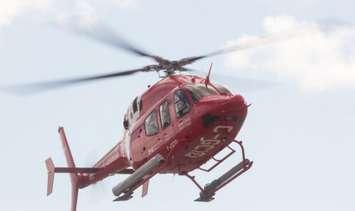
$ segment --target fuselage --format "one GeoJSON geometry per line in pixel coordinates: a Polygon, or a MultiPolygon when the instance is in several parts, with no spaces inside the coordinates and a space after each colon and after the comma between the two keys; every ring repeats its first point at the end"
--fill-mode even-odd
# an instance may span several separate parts
{"type": "Polygon", "coordinates": [[[199,167],[220,151],[230,144],[235,138],[240,130],[247,114],[247,106],[242,96],[232,94],[224,87],[206,82],[204,78],[198,76],[182,75],[174,75],[165,78],[150,87],[142,96],[135,98],[125,115],[124,122],[125,132],[121,141],[94,166],[106,170],[100,175],[94,177],[89,183],[95,182],[102,179],[106,176],[127,168],[137,169],[147,161],[157,154],[161,154],[165,159],[165,163],[158,173],[173,173],[182,174],[193,170],[199,167]]]}

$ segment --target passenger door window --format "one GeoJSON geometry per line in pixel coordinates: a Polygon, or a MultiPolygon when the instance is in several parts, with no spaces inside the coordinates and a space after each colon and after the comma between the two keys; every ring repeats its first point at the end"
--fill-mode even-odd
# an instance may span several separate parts
{"type": "Polygon", "coordinates": [[[146,134],[147,136],[151,136],[157,134],[159,132],[159,128],[157,116],[157,112],[155,111],[151,112],[145,121],[145,128],[146,134]]]}
{"type": "Polygon", "coordinates": [[[162,128],[165,128],[169,126],[171,122],[170,114],[169,109],[169,103],[166,101],[164,101],[160,106],[159,110],[160,112],[160,116],[161,124],[162,128]]]}

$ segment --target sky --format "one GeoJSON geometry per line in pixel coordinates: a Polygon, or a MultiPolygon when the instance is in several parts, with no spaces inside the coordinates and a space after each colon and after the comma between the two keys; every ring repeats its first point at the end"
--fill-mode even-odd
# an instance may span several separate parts
{"type": "MultiPolygon", "coordinates": [[[[193,1],[133,0],[0,0],[0,87],[9,85],[67,77],[101,73],[138,67],[151,63],[146,59],[136,57],[66,31],[62,26],[69,21],[76,21],[81,24],[105,23],[133,42],[154,53],[174,59],[208,52],[237,43],[259,42],[261,36],[278,34],[282,32],[302,32],[285,41],[213,58],[194,64],[193,68],[206,72],[210,63],[214,64],[211,79],[227,85],[233,92],[242,94],[251,105],[247,119],[238,138],[244,141],[248,157],[254,161],[252,169],[217,194],[217,199],[209,203],[193,203],[199,192],[187,178],[171,175],[159,175],[151,180],[149,195],[142,199],[138,190],[131,201],[114,203],[111,188],[125,177],[115,176],[79,192],[78,210],[169,210],[219,210],[236,209],[245,211],[264,210],[334,210],[353,211],[355,207],[353,200],[355,195],[354,138],[355,100],[355,27],[354,3],[349,0],[332,1],[308,0],[222,1],[200,0],[193,1]],[[261,89],[253,89],[250,85],[234,78],[250,78],[271,83],[261,89]]],[[[49,155],[58,166],[66,164],[56,129],[60,125],[65,127],[77,166],[90,166],[118,142],[122,134],[122,121],[124,112],[134,97],[142,93],[148,85],[158,80],[157,74],[152,73],[111,80],[53,91],[26,97],[20,97],[0,92],[0,129],[1,138],[0,159],[2,166],[0,185],[0,210],[69,210],[70,200],[70,181],[67,175],[56,175],[53,195],[46,197],[47,176],[44,161],[49,155]]],[[[236,156],[208,175],[194,171],[202,183],[210,181],[239,161],[236,156]]]]}

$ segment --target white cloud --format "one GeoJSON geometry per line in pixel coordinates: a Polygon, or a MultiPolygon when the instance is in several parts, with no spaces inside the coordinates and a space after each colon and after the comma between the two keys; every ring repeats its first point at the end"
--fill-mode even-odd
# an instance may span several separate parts
{"type": "Polygon", "coordinates": [[[112,0],[114,4],[120,7],[124,7],[131,6],[133,4],[133,0],[112,0]]]}
{"type": "Polygon", "coordinates": [[[45,8],[48,4],[48,0],[0,0],[0,26],[10,24],[13,19],[18,16],[28,11],[36,10],[45,8]]]}
{"type": "Polygon", "coordinates": [[[43,19],[39,21],[48,21],[48,19],[53,19],[62,18],[70,16],[74,16],[81,19],[79,20],[84,23],[89,23],[94,21],[97,17],[97,9],[103,7],[111,9],[117,8],[122,8],[127,7],[132,5],[133,0],[0,0],[0,27],[2,26],[11,24],[14,19],[20,17],[24,16],[31,12],[35,12],[43,19]]]}
{"type": "Polygon", "coordinates": [[[71,7],[69,10],[65,11],[61,10],[57,11],[57,15],[58,16],[53,19],[59,24],[64,26],[72,24],[73,25],[79,24],[79,25],[88,27],[92,25],[97,22],[98,17],[96,9],[93,5],[84,0],[77,0],[71,7]]]}
{"type": "MultiPolygon", "coordinates": [[[[326,25],[313,22],[300,21],[293,17],[289,16],[278,16],[276,17],[265,17],[263,24],[263,29],[267,35],[274,35],[280,32],[291,31],[297,31],[302,33],[285,41],[279,42],[245,51],[240,51],[232,54],[227,57],[227,66],[254,74],[271,74],[282,80],[292,80],[297,83],[302,90],[315,92],[320,91],[340,89],[355,89],[355,28],[348,25],[326,25]]],[[[246,35],[228,43],[229,44],[254,42],[260,40],[258,37],[246,35]]]]}

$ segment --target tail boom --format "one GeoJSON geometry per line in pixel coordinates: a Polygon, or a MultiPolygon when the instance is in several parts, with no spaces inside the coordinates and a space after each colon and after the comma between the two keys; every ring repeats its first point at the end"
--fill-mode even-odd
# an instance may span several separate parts
{"type": "Polygon", "coordinates": [[[56,167],[50,157],[45,162],[48,173],[47,191],[47,195],[49,195],[53,192],[54,178],[55,173],[66,173],[70,174],[72,188],[71,211],[76,211],[78,196],[79,189],[84,188],[101,180],[110,175],[115,174],[132,174],[134,171],[128,168],[129,164],[127,159],[122,153],[118,153],[121,149],[119,144],[115,147],[97,163],[94,167],[90,168],[81,168],[76,167],[63,127],[59,127],[58,131],[62,145],[66,160],[67,167],[56,167]]]}

